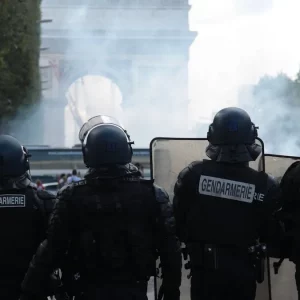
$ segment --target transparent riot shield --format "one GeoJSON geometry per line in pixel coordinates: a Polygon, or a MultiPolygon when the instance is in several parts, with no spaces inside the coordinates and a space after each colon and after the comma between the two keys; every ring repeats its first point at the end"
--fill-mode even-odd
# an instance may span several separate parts
{"type": "MultiPolygon", "coordinates": [[[[270,273],[271,280],[272,300],[279,300],[283,299],[298,300],[298,296],[295,281],[295,268],[294,264],[287,259],[285,259],[277,275],[274,273],[273,266],[273,262],[278,261],[278,258],[270,258],[270,264],[271,268],[270,273]]],[[[283,156],[279,155],[265,154],[265,171],[271,175],[273,175],[279,182],[283,176],[285,172],[291,164],[300,159],[300,157],[283,156]]]]}
{"type": "MultiPolygon", "coordinates": [[[[156,184],[164,188],[168,193],[172,202],[174,194],[173,191],[178,175],[187,165],[194,161],[206,159],[210,159],[206,155],[206,148],[208,145],[207,139],[170,138],[160,138],[156,138],[151,141],[150,148],[151,177],[154,179],[156,184]]],[[[190,282],[187,276],[190,271],[183,269],[183,272],[181,288],[181,299],[186,300],[190,299],[190,282]]],[[[250,167],[256,170],[264,167],[264,156],[262,150],[262,153],[255,162],[251,162],[250,167]]],[[[262,298],[257,298],[257,300],[264,300],[268,299],[268,285],[266,285],[259,294],[266,294],[266,297],[262,298]],[[267,291],[263,291],[266,287],[267,291]]],[[[157,277],[156,281],[158,291],[162,281],[157,277]]],[[[263,142],[257,138],[256,143],[262,146],[264,150],[263,142]]],[[[149,297],[150,300],[154,299],[149,297]]]]}
{"type": "MultiPolygon", "coordinates": [[[[171,201],[173,200],[173,190],[179,173],[190,163],[198,160],[209,159],[206,155],[206,148],[208,145],[207,139],[177,138],[156,138],[151,141],[150,148],[150,155],[151,173],[152,179],[154,179],[156,184],[164,188],[169,194],[171,201]]],[[[262,152],[255,162],[250,162],[250,167],[256,170],[263,169],[264,167],[264,156],[262,152]]],[[[264,150],[263,142],[257,138],[256,143],[262,146],[264,150]]]]}

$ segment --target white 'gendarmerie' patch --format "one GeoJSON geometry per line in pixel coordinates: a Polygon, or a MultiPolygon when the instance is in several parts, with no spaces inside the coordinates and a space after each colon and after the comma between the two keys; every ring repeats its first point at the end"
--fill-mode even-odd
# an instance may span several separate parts
{"type": "Polygon", "coordinates": [[[235,181],[219,178],[201,175],[199,185],[199,193],[201,194],[239,201],[251,203],[253,202],[255,193],[255,185],[243,182],[235,181]]]}
{"type": "Polygon", "coordinates": [[[25,207],[26,205],[26,199],[25,195],[15,194],[2,194],[4,195],[0,195],[0,208],[14,208],[25,207]]]}

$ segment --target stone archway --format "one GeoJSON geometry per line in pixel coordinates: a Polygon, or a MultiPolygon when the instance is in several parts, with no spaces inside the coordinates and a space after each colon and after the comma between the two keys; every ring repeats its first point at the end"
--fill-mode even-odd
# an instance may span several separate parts
{"type": "Polygon", "coordinates": [[[123,97],[123,104],[131,100],[129,100],[132,93],[132,82],[130,74],[131,65],[130,62],[126,62],[101,60],[92,57],[91,59],[87,59],[78,61],[78,59],[70,60],[60,60],[60,94],[64,96],[68,91],[70,86],[79,79],[87,75],[92,76],[99,76],[107,78],[117,85],[121,92],[123,97]]]}
{"type": "MultiPolygon", "coordinates": [[[[57,57],[52,60],[55,61],[56,71],[52,79],[54,81],[53,90],[47,93],[52,96],[45,98],[45,110],[44,121],[45,125],[44,138],[44,144],[55,146],[65,146],[65,142],[67,138],[65,135],[65,110],[68,103],[66,95],[71,85],[79,79],[88,76],[99,76],[110,79],[119,89],[122,96],[122,108],[129,104],[127,103],[132,103],[132,90],[131,63],[127,61],[98,60],[92,57],[79,61],[77,57],[74,57],[66,59],[63,57],[57,57]]],[[[51,57],[47,58],[51,61],[51,57]]]]}
{"type": "Polygon", "coordinates": [[[94,76],[88,75],[78,79],[73,83],[70,86],[66,93],[67,103],[65,110],[65,122],[64,126],[65,136],[65,145],[70,147],[78,143],[78,132],[83,123],[91,117],[100,114],[109,115],[118,119],[122,119],[122,110],[121,106],[123,97],[120,89],[116,83],[109,78],[102,76],[94,76]]]}

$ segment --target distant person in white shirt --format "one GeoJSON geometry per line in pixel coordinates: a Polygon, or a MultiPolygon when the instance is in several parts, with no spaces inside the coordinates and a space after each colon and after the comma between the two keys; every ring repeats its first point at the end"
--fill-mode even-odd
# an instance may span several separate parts
{"type": "Polygon", "coordinates": [[[77,171],[75,169],[72,171],[72,175],[67,178],[67,184],[69,184],[73,182],[77,182],[81,180],[81,178],[77,176],[77,171]]]}
{"type": "Polygon", "coordinates": [[[66,174],[61,174],[59,179],[58,182],[58,189],[61,189],[66,183],[67,179],[66,174]]]}

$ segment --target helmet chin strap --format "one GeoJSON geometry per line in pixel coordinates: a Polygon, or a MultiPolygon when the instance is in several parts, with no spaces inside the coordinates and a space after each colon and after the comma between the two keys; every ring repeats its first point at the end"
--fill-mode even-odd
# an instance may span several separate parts
{"type": "Polygon", "coordinates": [[[249,153],[253,160],[254,161],[258,158],[262,151],[262,147],[261,146],[257,144],[252,144],[254,145],[247,145],[247,149],[249,153]]]}
{"type": "Polygon", "coordinates": [[[262,147],[258,144],[246,145],[231,145],[233,146],[227,145],[214,145],[210,143],[209,144],[206,149],[206,154],[211,160],[218,161],[222,161],[230,163],[246,163],[250,161],[254,161],[258,158],[262,151],[262,147]],[[220,159],[221,156],[224,159],[220,159]]]}

